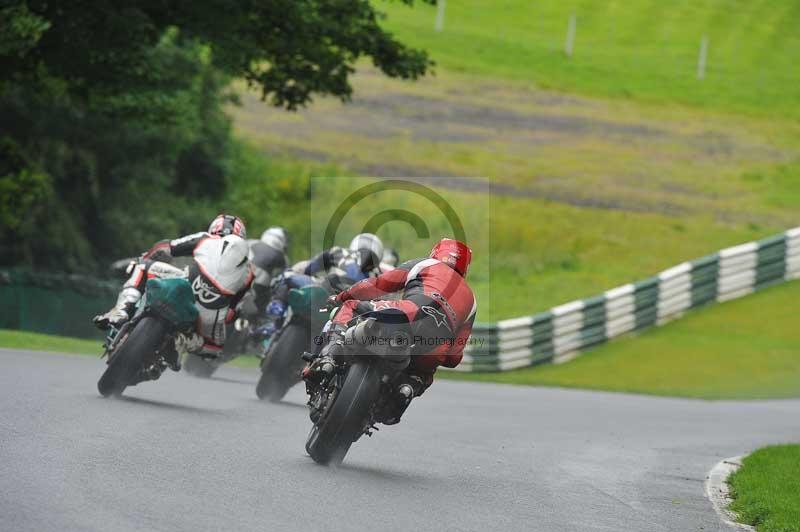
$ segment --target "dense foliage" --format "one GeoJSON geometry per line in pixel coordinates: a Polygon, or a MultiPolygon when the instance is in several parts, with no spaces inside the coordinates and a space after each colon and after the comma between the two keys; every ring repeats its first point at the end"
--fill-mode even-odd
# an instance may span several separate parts
{"type": "Polygon", "coordinates": [[[430,66],[426,53],[406,48],[378,26],[379,15],[367,0],[281,0],[175,3],[83,1],[63,2],[4,0],[0,4],[0,216],[0,263],[73,271],[98,268],[106,259],[138,252],[157,235],[168,236],[199,229],[219,208],[234,171],[259,168],[240,160],[243,150],[232,139],[224,107],[232,98],[225,89],[231,78],[243,77],[272,104],[294,109],[309,101],[314,94],[331,94],[347,100],[352,90],[348,80],[358,57],[367,56],[390,77],[417,78],[430,66]]]}

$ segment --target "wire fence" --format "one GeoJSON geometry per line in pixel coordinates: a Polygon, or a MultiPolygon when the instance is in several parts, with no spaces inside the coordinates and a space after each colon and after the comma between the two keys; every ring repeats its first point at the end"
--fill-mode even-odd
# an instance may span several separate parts
{"type": "Polygon", "coordinates": [[[496,15],[504,9],[499,4],[487,24],[496,24],[495,40],[489,43],[490,33],[485,30],[474,34],[474,15],[465,7],[453,8],[452,15],[444,0],[438,0],[433,25],[437,33],[466,31],[479,48],[503,47],[509,56],[530,64],[530,69],[537,70],[545,61],[550,78],[557,71],[572,73],[566,78],[556,76],[551,80],[557,84],[573,76],[588,77],[592,86],[647,93],[668,88],[689,93],[682,96],[690,101],[705,102],[721,99],[748,106],[793,104],[800,100],[800,70],[796,67],[800,52],[800,35],[794,29],[800,20],[800,10],[788,5],[765,7],[721,2],[696,5],[691,2],[673,5],[645,4],[629,7],[621,3],[612,3],[601,10],[598,4],[577,5],[561,4],[538,5],[505,7],[513,16],[496,15]],[[777,101],[763,101],[766,97],[777,101]]]}
{"type": "Polygon", "coordinates": [[[16,329],[83,338],[101,338],[101,334],[93,325],[91,320],[92,316],[106,311],[114,302],[121,283],[99,281],[93,278],[77,275],[37,272],[21,269],[0,270],[0,329],[16,329]]]}

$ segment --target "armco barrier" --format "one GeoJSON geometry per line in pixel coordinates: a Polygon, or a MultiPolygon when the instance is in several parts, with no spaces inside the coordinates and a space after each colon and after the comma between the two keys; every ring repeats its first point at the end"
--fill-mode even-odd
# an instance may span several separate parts
{"type": "Polygon", "coordinates": [[[611,289],[596,297],[570,302],[533,316],[504,320],[494,324],[476,324],[471,342],[466,348],[463,362],[457,369],[463,371],[504,371],[549,362],[559,362],[571,359],[585,349],[619,336],[680,317],[686,310],[714,302],[722,302],[749,294],[771,284],[800,278],[800,226],[775,236],[725,249],[708,256],[680,264],[645,280],[611,289]]]}

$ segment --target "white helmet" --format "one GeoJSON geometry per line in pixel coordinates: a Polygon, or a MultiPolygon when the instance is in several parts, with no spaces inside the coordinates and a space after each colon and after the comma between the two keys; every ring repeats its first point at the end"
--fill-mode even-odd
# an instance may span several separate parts
{"type": "Polygon", "coordinates": [[[355,236],[349,245],[349,249],[351,253],[359,255],[362,266],[370,264],[373,267],[377,267],[382,259],[384,250],[382,242],[376,235],[369,233],[362,233],[355,236]]]}
{"type": "Polygon", "coordinates": [[[260,240],[265,244],[273,248],[282,252],[285,252],[288,244],[288,235],[285,229],[281,227],[270,227],[262,233],[260,240]]]}

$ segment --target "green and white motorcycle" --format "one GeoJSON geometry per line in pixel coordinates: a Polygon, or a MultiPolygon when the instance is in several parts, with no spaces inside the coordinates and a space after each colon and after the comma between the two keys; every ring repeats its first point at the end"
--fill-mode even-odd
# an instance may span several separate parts
{"type": "Polygon", "coordinates": [[[169,358],[177,356],[175,342],[179,335],[192,333],[198,318],[198,311],[195,305],[195,296],[188,280],[183,278],[151,279],[147,281],[145,293],[138,303],[134,316],[118,328],[111,327],[106,339],[103,356],[107,358],[107,367],[97,384],[99,393],[104,397],[121,395],[127,387],[143,381],[158,379],[167,367],[169,358]]]}

